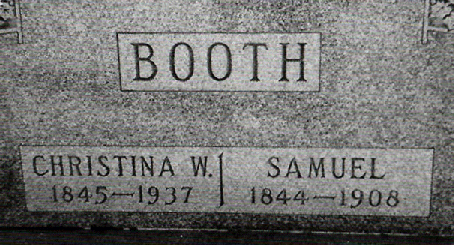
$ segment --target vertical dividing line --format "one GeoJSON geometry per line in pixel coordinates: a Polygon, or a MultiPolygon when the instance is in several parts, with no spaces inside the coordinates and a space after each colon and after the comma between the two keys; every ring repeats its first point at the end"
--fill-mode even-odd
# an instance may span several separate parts
{"type": "Polygon", "coordinates": [[[424,44],[426,44],[428,41],[428,27],[429,23],[430,5],[430,0],[425,0],[424,7],[423,25],[422,42],[424,44]]]}
{"type": "Polygon", "coordinates": [[[224,198],[223,187],[224,189],[223,182],[223,161],[222,159],[223,155],[223,151],[219,156],[220,172],[220,206],[223,206],[224,204],[224,198]]]}
{"type": "Polygon", "coordinates": [[[13,3],[15,3],[15,13],[16,17],[18,20],[18,25],[19,25],[17,34],[18,36],[18,42],[19,44],[23,44],[23,35],[22,18],[20,9],[20,5],[19,0],[17,0],[13,3]]]}

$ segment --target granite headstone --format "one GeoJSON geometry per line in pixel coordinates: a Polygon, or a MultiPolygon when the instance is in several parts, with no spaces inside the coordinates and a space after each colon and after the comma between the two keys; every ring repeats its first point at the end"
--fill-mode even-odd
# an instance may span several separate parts
{"type": "Polygon", "coordinates": [[[437,0],[373,0],[362,1],[340,0],[186,0],[128,1],[94,0],[60,1],[1,1],[14,9],[4,21],[17,24],[2,27],[0,34],[1,147],[0,180],[0,226],[5,227],[111,227],[276,230],[292,231],[392,233],[440,235],[454,235],[454,156],[453,61],[454,57],[453,2],[437,0]]]}

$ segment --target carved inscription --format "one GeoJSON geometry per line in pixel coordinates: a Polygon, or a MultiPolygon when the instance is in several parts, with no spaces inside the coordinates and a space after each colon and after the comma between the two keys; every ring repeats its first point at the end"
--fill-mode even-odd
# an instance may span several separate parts
{"type": "Polygon", "coordinates": [[[21,147],[28,210],[34,211],[107,211],[166,212],[239,212],[337,215],[341,214],[356,215],[378,215],[427,216],[430,211],[430,187],[433,150],[415,149],[382,150],[374,149],[307,149],[285,148],[194,148],[190,147],[170,148],[70,147],[21,147]]]}
{"type": "Polygon", "coordinates": [[[233,33],[227,34],[213,33],[152,33],[148,34],[130,33],[117,33],[121,86],[122,90],[143,91],[175,90],[204,91],[222,90],[237,91],[318,91],[319,87],[320,45],[320,34],[316,33],[273,34],[257,33],[233,33]]]}

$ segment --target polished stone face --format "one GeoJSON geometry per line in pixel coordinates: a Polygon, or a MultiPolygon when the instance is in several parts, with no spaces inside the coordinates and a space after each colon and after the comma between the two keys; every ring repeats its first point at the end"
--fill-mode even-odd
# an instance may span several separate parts
{"type": "MultiPolygon", "coordinates": [[[[0,34],[0,65],[1,117],[0,224],[4,226],[116,226],[139,227],[277,229],[290,230],[417,233],[422,234],[452,234],[454,198],[453,177],[453,72],[451,68],[454,49],[449,19],[438,25],[431,11],[440,7],[437,3],[405,0],[347,1],[224,1],[214,0],[192,1],[45,1],[25,0],[20,2],[21,17],[14,23],[22,23],[23,44],[18,44],[17,33],[0,34]],[[273,77],[265,89],[257,89],[253,82],[253,45],[241,50],[246,42],[271,43],[267,36],[260,40],[247,40],[252,35],[244,34],[245,38],[206,40],[195,34],[202,33],[275,33],[294,37],[304,32],[320,34],[318,84],[314,90],[309,80],[301,89],[288,89],[273,77]],[[178,176],[181,165],[194,172],[191,156],[202,156],[204,152],[188,151],[189,155],[156,151],[154,169],[156,189],[141,174],[150,172],[141,157],[150,165],[150,157],[139,150],[179,147],[210,149],[214,147],[237,147],[238,151],[223,155],[227,167],[233,155],[245,160],[234,164],[245,169],[224,168],[224,195],[227,212],[213,211],[218,204],[220,177],[216,168],[211,178],[197,180],[172,179],[172,172],[178,176]],[[138,80],[134,61],[128,65],[132,72],[125,85],[138,86],[123,90],[123,59],[136,55],[130,37],[117,39],[117,34],[141,32],[139,41],[170,55],[175,41],[164,34],[156,39],[146,33],[193,33],[190,45],[195,57],[205,57],[202,64],[194,62],[194,75],[186,82],[165,81],[171,78],[189,76],[188,46],[178,45],[175,53],[175,75],[168,55],[151,57],[147,45],[138,46],[139,77],[146,78],[154,74],[150,61],[157,62],[164,75],[150,82],[138,80]],[[187,181],[208,188],[200,196],[211,197],[202,208],[168,210],[175,187],[176,202],[184,201],[189,189],[181,189],[187,181]],[[157,194],[167,194],[158,212],[142,210],[138,199],[134,206],[128,206],[129,191],[142,192],[144,203],[153,202],[157,194]],[[225,43],[232,51],[232,77],[221,80],[228,72],[228,57],[225,46],[215,45],[212,50],[212,75],[208,66],[208,50],[216,42],[225,43]],[[100,213],[98,208],[83,208],[86,200],[92,205],[105,205],[104,196],[115,194],[109,186],[115,186],[116,201],[100,213]],[[324,195],[307,210],[288,209],[309,196],[324,195]],[[226,198],[242,196],[256,199],[257,209],[226,198]],[[189,87],[188,82],[205,83],[202,89],[172,89],[180,82],[189,87]],[[324,159],[325,179],[308,180],[309,173],[321,175],[320,158],[324,159]],[[298,197],[300,182],[318,192],[298,197]],[[249,77],[243,81],[234,77],[235,71],[244,71],[249,77]],[[272,206],[285,187],[287,196],[280,195],[281,206],[272,206]],[[345,206],[336,206],[330,201],[333,194],[339,205],[345,196],[345,206]],[[93,163],[92,176],[88,176],[88,155],[93,163]],[[135,177],[130,169],[133,156],[137,165],[135,177]],[[118,162],[126,162],[122,181],[118,162]],[[113,168],[105,178],[106,170],[100,161],[113,168]],[[282,156],[273,153],[271,149],[283,149],[282,156]],[[332,149],[332,154],[320,152],[316,149],[332,149]],[[64,201],[71,199],[69,192],[80,204],[64,201]],[[241,89],[217,89],[239,85],[241,89]],[[234,63],[246,56],[244,65],[234,63]],[[346,171],[340,171],[344,157],[346,171]],[[399,203],[393,208],[396,192],[399,203]],[[338,168],[333,172],[332,158],[338,168]],[[405,210],[404,202],[414,208],[405,210]],[[291,195],[292,201],[282,204],[291,195]],[[106,159],[99,158],[104,150],[106,159]],[[54,189],[57,203],[52,199],[54,189]]],[[[280,41],[270,57],[258,57],[258,79],[268,80],[260,65],[283,60],[283,46],[280,41]]],[[[288,63],[289,83],[299,84],[298,62],[288,63]]],[[[289,42],[289,57],[296,60],[300,45],[289,42]]],[[[219,161],[221,152],[214,151],[208,156],[219,161]]],[[[256,46],[260,56],[266,49],[256,46]]],[[[301,43],[313,43],[303,38],[301,43]]],[[[282,76],[281,63],[278,79],[282,76]]]]}
{"type": "Polygon", "coordinates": [[[293,33],[289,34],[277,33],[171,33],[117,33],[120,72],[121,76],[121,90],[126,91],[242,91],[246,92],[263,91],[292,91],[296,92],[311,91],[318,91],[320,86],[320,33],[293,33]]]}
{"type": "Polygon", "coordinates": [[[430,188],[433,151],[421,149],[328,149],[212,147],[75,147],[42,146],[38,147],[21,147],[21,154],[26,194],[27,207],[29,211],[54,211],[180,212],[260,213],[279,214],[360,215],[427,216],[430,212],[430,188]]]}

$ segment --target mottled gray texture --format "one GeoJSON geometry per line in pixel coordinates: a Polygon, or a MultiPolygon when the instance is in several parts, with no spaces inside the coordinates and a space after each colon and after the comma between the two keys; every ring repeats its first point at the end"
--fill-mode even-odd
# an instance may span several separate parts
{"type": "Polygon", "coordinates": [[[316,3],[293,1],[224,1],[214,0],[192,1],[108,1],[26,0],[21,2],[23,23],[24,44],[18,45],[14,35],[2,36],[0,73],[2,152],[0,170],[0,225],[5,226],[100,226],[259,229],[322,231],[393,232],[427,234],[453,234],[454,197],[453,130],[453,76],[452,63],[454,51],[452,34],[430,34],[428,44],[421,44],[423,1],[404,0],[392,1],[310,1],[316,3]],[[431,214],[429,218],[414,218],[371,216],[330,216],[290,215],[139,213],[30,213],[26,209],[18,148],[19,144],[34,145],[205,146],[274,146],[351,148],[434,148],[434,160],[431,214]],[[158,93],[120,92],[115,35],[116,31],[173,31],[268,32],[310,31],[322,33],[321,91],[297,93],[280,92],[250,93],[217,92],[213,93],[158,93]]]}

